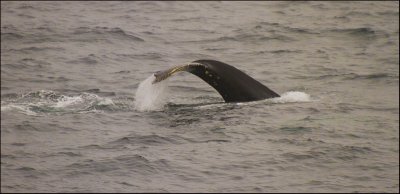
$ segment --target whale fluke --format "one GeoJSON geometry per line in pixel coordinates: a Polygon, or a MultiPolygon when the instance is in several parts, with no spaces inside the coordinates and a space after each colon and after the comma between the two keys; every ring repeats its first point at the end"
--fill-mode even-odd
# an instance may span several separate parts
{"type": "Polygon", "coordinates": [[[219,61],[211,60],[197,60],[190,63],[173,67],[163,71],[159,71],[154,74],[156,78],[153,82],[153,84],[166,79],[176,73],[182,71],[189,72],[199,77],[217,90],[224,100],[226,102],[244,102],[260,100],[269,98],[280,97],[277,93],[271,90],[267,87],[238,69],[232,66],[219,61]]]}

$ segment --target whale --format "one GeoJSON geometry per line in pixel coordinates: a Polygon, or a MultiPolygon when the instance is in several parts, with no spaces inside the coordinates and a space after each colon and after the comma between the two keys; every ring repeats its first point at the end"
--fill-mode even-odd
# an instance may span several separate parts
{"type": "Polygon", "coordinates": [[[206,59],[198,60],[186,64],[174,66],[168,69],[162,71],[158,71],[154,73],[155,78],[153,84],[160,82],[179,72],[186,71],[199,77],[211,86],[221,95],[225,102],[243,102],[256,101],[271,98],[279,97],[281,96],[258,81],[233,66],[227,64],[219,61],[206,59]]]}

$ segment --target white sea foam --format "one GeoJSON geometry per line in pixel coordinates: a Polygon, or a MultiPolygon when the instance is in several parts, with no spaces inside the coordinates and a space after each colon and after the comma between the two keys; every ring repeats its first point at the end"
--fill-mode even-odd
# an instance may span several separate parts
{"type": "Polygon", "coordinates": [[[53,105],[53,107],[60,108],[66,107],[69,106],[76,104],[81,103],[83,102],[83,98],[80,96],[71,96],[73,97],[66,96],[62,96],[61,98],[57,100],[57,103],[53,105]]]}
{"type": "Polygon", "coordinates": [[[33,116],[37,116],[37,113],[34,112],[30,110],[29,106],[28,105],[20,104],[10,104],[8,105],[2,105],[1,110],[2,111],[18,110],[19,111],[27,115],[33,116]]]}
{"type": "Polygon", "coordinates": [[[309,94],[303,92],[295,91],[290,91],[282,94],[281,97],[280,97],[269,99],[268,100],[274,103],[280,103],[297,102],[307,102],[311,101],[311,98],[309,94]]]}
{"type": "Polygon", "coordinates": [[[114,105],[115,104],[113,100],[109,98],[102,98],[98,103],[98,105],[114,105]]]}
{"type": "Polygon", "coordinates": [[[266,99],[264,100],[259,101],[241,102],[237,103],[237,105],[243,106],[255,104],[258,104],[266,102],[269,104],[271,103],[274,104],[280,104],[298,102],[309,102],[312,100],[309,94],[303,92],[295,91],[284,92],[280,97],[266,99]]]}
{"type": "Polygon", "coordinates": [[[166,96],[168,85],[168,80],[165,80],[154,84],[152,83],[155,79],[155,75],[151,75],[145,80],[140,83],[137,89],[135,99],[135,106],[136,110],[142,111],[146,111],[161,110],[165,104],[166,102],[166,96]]]}
{"type": "Polygon", "coordinates": [[[114,105],[114,101],[110,98],[105,97],[101,97],[95,94],[87,93],[83,93],[79,95],[75,96],[71,96],[59,95],[52,91],[41,90],[37,92],[32,92],[22,95],[22,97],[14,100],[15,102],[8,103],[2,101],[1,107],[1,111],[11,111],[15,110],[23,113],[29,115],[39,115],[36,113],[40,112],[44,113],[49,111],[50,112],[72,112],[91,111],[92,109],[96,109],[96,106],[99,105],[103,106],[114,105]]]}

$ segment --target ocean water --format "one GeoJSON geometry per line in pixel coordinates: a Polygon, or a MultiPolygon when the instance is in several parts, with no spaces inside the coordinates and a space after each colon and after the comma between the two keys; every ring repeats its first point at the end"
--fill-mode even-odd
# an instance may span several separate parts
{"type": "Polygon", "coordinates": [[[7,2],[1,1],[1,192],[399,192],[399,1],[336,2],[156,2],[7,2]],[[235,66],[282,96],[277,98],[245,103],[225,103],[214,89],[192,74],[182,72],[157,85],[148,84],[154,72],[199,59],[214,59],[235,66]]]}

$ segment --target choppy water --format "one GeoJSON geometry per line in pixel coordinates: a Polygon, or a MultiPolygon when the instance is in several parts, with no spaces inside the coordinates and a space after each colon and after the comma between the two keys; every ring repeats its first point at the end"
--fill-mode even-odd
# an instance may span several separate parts
{"type": "Polygon", "coordinates": [[[399,192],[399,2],[108,2],[7,2],[1,1],[1,192],[399,192]],[[215,59],[237,67],[283,96],[282,98],[246,103],[225,103],[215,90],[198,78],[188,73],[182,73],[171,78],[163,95],[166,99],[157,111],[141,111],[135,103],[136,92],[140,83],[156,71],[198,59],[215,59]]]}

